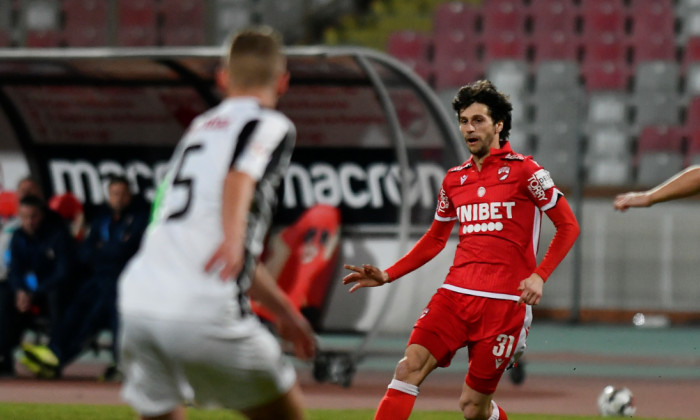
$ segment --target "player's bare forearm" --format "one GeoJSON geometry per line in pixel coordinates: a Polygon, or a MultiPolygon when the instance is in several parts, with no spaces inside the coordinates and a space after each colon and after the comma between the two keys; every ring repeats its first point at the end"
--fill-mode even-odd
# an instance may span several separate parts
{"type": "Polygon", "coordinates": [[[258,264],[252,284],[248,292],[250,297],[261,303],[267,309],[275,315],[275,319],[280,336],[294,344],[295,355],[304,360],[312,358],[315,354],[316,346],[312,328],[306,320],[293,305],[287,297],[277,285],[276,281],[267,270],[263,264],[258,264]]]}
{"type": "Polygon", "coordinates": [[[614,209],[624,211],[631,207],[648,207],[658,203],[686,197],[700,193],[700,165],[696,165],[688,168],[661,184],[647,191],[641,192],[631,192],[619,195],[614,199],[614,209]]]}
{"type": "Polygon", "coordinates": [[[349,292],[352,293],[360,288],[367,287],[376,287],[387,283],[391,280],[387,272],[380,269],[372,265],[366,264],[361,267],[345,264],[343,268],[354,271],[343,278],[343,284],[346,285],[354,283],[354,285],[350,288],[349,292]]]}
{"type": "Polygon", "coordinates": [[[245,250],[244,249],[248,214],[255,190],[256,182],[250,175],[239,171],[230,171],[225,178],[222,195],[222,229],[224,238],[222,242],[205,266],[205,270],[209,271],[215,267],[221,266],[220,276],[223,281],[236,277],[243,267],[245,250]]]}

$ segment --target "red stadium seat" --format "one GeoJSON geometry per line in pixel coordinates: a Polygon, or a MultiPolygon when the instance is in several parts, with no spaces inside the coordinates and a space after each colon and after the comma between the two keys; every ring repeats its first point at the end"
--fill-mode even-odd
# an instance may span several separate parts
{"type": "Polygon", "coordinates": [[[628,73],[623,66],[616,62],[606,61],[600,62],[594,61],[586,63],[581,66],[582,75],[585,82],[585,87],[588,92],[608,90],[619,91],[625,91],[628,85],[628,73]]]}
{"type": "Polygon", "coordinates": [[[638,138],[637,151],[638,155],[650,152],[681,152],[683,147],[683,140],[684,136],[683,127],[662,125],[644,126],[638,138]]]}
{"type": "Polygon", "coordinates": [[[481,15],[481,9],[474,6],[457,1],[443,2],[437,6],[433,17],[434,31],[437,34],[454,30],[460,30],[470,34],[477,34],[481,15]]]}
{"type": "Polygon", "coordinates": [[[468,60],[455,55],[452,59],[440,62],[435,62],[434,72],[436,89],[456,88],[472,82],[482,77],[484,72],[483,68],[479,62],[475,60],[468,60]]]}
{"type": "Polygon", "coordinates": [[[700,164],[700,131],[695,131],[688,134],[688,143],[686,157],[686,165],[696,165],[700,164]]]}
{"type": "Polygon", "coordinates": [[[573,33],[569,33],[561,30],[557,30],[550,33],[537,32],[532,35],[531,42],[531,46],[534,56],[534,62],[537,63],[547,60],[577,60],[579,55],[579,42],[578,37],[573,33]]]}
{"type": "Polygon", "coordinates": [[[526,16],[525,9],[520,0],[490,0],[483,3],[482,9],[483,17],[483,32],[489,35],[493,35],[503,31],[514,32],[519,35],[525,33],[526,16]]]}
{"type": "Polygon", "coordinates": [[[507,59],[514,59],[523,60],[527,59],[528,46],[522,35],[512,31],[500,31],[491,36],[485,37],[483,45],[484,49],[483,61],[485,65],[494,60],[507,59]]]}
{"type": "Polygon", "coordinates": [[[627,17],[627,12],[623,0],[582,0],[580,6],[580,15],[582,22],[582,28],[583,34],[594,34],[604,32],[611,32],[622,37],[625,33],[625,29],[627,17]]]}
{"type": "Polygon", "coordinates": [[[99,0],[64,0],[63,4],[64,18],[64,34],[65,40],[68,46],[76,47],[103,46],[108,44],[107,29],[108,31],[107,18],[107,3],[99,0]]]}
{"type": "Polygon", "coordinates": [[[0,30],[0,47],[4,47],[11,46],[11,39],[10,34],[8,30],[0,30]]]}
{"type": "Polygon", "coordinates": [[[120,0],[118,3],[118,14],[117,43],[121,46],[152,46],[157,45],[157,6],[154,0],[120,0]]]}
{"type": "Polygon", "coordinates": [[[455,60],[462,60],[469,63],[469,67],[473,67],[478,60],[477,50],[478,48],[478,40],[466,32],[458,29],[454,29],[448,32],[444,31],[436,32],[434,36],[433,49],[433,60],[435,71],[443,74],[450,73],[449,67],[452,66],[455,60]]]}
{"type": "Polygon", "coordinates": [[[44,48],[51,47],[60,47],[62,40],[62,36],[59,30],[28,30],[25,34],[25,46],[30,47],[44,48]]]}
{"type": "Polygon", "coordinates": [[[589,63],[605,61],[617,62],[621,65],[626,63],[627,55],[627,50],[624,38],[612,32],[603,32],[601,33],[596,33],[585,36],[582,43],[583,53],[583,63],[589,63]]]}
{"type": "Polygon", "coordinates": [[[685,114],[684,122],[684,126],[685,133],[689,135],[695,132],[700,131],[700,96],[692,97],[687,106],[685,114]]]}
{"type": "Polygon", "coordinates": [[[578,9],[572,0],[540,0],[536,2],[531,2],[526,12],[531,16],[533,33],[550,33],[556,31],[562,31],[568,33],[575,33],[577,23],[578,9]]]}
{"type": "Polygon", "coordinates": [[[206,44],[206,38],[205,21],[206,13],[205,6],[206,2],[195,0],[161,0],[161,7],[163,20],[161,30],[161,38],[164,45],[182,46],[193,45],[202,45],[206,44]]]}
{"type": "Polygon", "coordinates": [[[659,33],[667,36],[669,35],[673,36],[675,28],[675,14],[672,2],[665,0],[634,0],[630,5],[629,10],[629,14],[631,26],[631,34],[634,36],[652,33],[659,33]]]}
{"type": "Polygon", "coordinates": [[[682,71],[685,71],[690,63],[700,62],[700,36],[692,37],[687,40],[684,47],[682,62],[682,71]]]}
{"type": "Polygon", "coordinates": [[[661,33],[651,32],[645,33],[643,32],[631,37],[629,44],[632,54],[632,64],[644,61],[659,60],[676,60],[675,36],[671,33],[670,35],[661,33]]]}
{"type": "Polygon", "coordinates": [[[430,52],[432,44],[432,40],[429,36],[419,32],[413,31],[398,31],[389,35],[386,49],[388,53],[401,61],[409,67],[425,80],[428,81],[432,78],[432,64],[430,60],[430,52]]]}
{"type": "Polygon", "coordinates": [[[402,59],[407,58],[417,60],[428,59],[432,41],[429,36],[415,31],[405,30],[391,33],[388,38],[386,50],[389,54],[397,58],[402,59]]]}

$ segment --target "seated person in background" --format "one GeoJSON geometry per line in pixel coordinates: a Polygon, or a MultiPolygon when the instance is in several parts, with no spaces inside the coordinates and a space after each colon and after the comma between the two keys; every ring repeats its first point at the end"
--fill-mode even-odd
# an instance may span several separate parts
{"type": "MultiPolygon", "coordinates": [[[[15,191],[3,191],[0,195],[0,216],[2,219],[0,223],[1,230],[0,233],[0,312],[5,308],[14,306],[15,296],[8,283],[7,276],[9,268],[10,256],[10,243],[13,233],[20,227],[20,223],[17,213],[20,199],[27,195],[33,195],[39,197],[43,197],[41,188],[37,182],[28,176],[20,180],[15,191]]],[[[6,352],[0,348],[0,377],[10,376],[14,376],[15,372],[13,358],[6,358],[6,352]]],[[[4,325],[3,322],[10,322],[6,317],[0,316],[0,336],[5,336],[12,326],[4,325]]],[[[0,338],[0,343],[2,343],[2,338],[0,338]]]]}
{"type": "Polygon", "coordinates": [[[118,324],[116,303],[117,295],[117,280],[126,263],[137,251],[149,219],[149,210],[145,202],[135,199],[130,192],[128,181],[122,177],[112,177],[108,185],[108,201],[95,212],[90,225],[89,233],[79,248],[81,262],[88,271],[88,277],[67,310],[66,315],[59,327],[58,333],[52,336],[48,346],[25,346],[24,350],[28,357],[39,362],[44,373],[51,377],[59,376],[63,368],[77,357],[82,352],[101,329],[108,328],[112,334],[112,353],[114,364],[108,367],[103,376],[106,381],[116,376],[118,324]]]}
{"type": "MultiPolygon", "coordinates": [[[[0,307],[0,354],[5,362],[13,366],[13,350],[19,343],[25,330],[38,324],[42,320],[47,320],[49,337],[58,332],[57,326],[77,285],[75,270],[77,257],[75,241],[62,221],[48,209],[40,197],[28,195],[20,200],[18,214],[21,226],[13,235],[10,244],[10,259],[8,280],[10,292],[14,299],[11,303],[5,301],[0,307]]],[[[30,360],[19,360],[34,372],[37,368],[30,360]]]]}

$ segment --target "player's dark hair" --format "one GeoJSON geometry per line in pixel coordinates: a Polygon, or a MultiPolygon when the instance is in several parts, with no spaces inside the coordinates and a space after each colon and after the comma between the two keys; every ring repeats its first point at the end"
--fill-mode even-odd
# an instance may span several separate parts
{"type": "Polygon", "coordinates": [[[498,91],[494,85],[488,80],[480,80],[462,87],[459,90],[452,102],[452,106],[458,116],[460,112],[474,103],[480,103],[486,105],[490,111],[490,116],[495,123],[502,122],[503,126],[499,137],[503,142],[508,139],[511,127],[511,118],[512,105],[509,101],[509,97],[498,91]]]}
{"type": "Polygon", "coordinates": [[[111,186],[115,184],[122,184],[128,187],[129,187],[129,183],[128,179],[124,176],[120,175],[111,175],[108,179],[108,186],[111,186]]]}
{"type": "Polygon", "coordinates": [[[46,204],[43,199],[35,195],[27,195],[20,200],[19,203],[20,206],[27,206],[36,208],[42,211],[42,212],[46,212],[46,204]]]}

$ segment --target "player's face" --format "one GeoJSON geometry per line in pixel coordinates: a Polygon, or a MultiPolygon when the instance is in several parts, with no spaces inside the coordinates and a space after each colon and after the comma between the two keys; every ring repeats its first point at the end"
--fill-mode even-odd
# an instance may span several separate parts
{"type": "Polygon", "coordinates": [[[492,147],[499,148],[499,134],[503,126],[502,122],[494,123],[490,115],[489,109],[486,105],[476,102],[462,110],[459,114],[459,126],[468,148],[473,156],[477,157],[483,157],[488,155],[492,147]]]}

